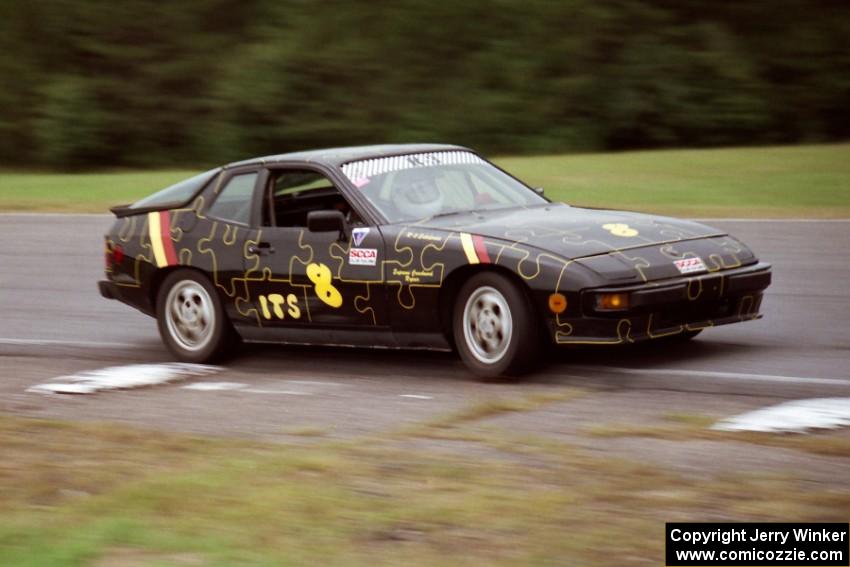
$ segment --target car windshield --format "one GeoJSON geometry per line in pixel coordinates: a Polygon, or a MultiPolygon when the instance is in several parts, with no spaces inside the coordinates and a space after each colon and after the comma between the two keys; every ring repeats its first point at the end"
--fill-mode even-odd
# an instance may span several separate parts
{"type": "Polygon", "coordinates": [[[542,204],[549,202],[531,189],[473,153],[466,151],[440,151],[379,158],[351,162],[343,165],[343,172],[366,198],[392,223],[409,221],[463,212],[542,204]]]}

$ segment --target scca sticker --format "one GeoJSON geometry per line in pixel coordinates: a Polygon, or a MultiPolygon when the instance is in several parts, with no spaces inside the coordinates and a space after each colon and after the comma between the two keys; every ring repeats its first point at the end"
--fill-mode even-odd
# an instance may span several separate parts
{"type": "Polygon", "coordinates": [[[702,259],[698,257],[688,258],[674,261],[674,264],[681,274],[687,274],[708,271],[702,259]]]}
{"type": "Polygon", "coordinates": [[[639,234],[638,230],[631,228],[628,224],[622,223],[609,223],[601,226],[602,228],[608,231],[612,234],[616,236],[625,237],[633,237],[639,234]]]}
{"type": "Polygon", "coordinates": [[[359,248],[351,248],[349,255],[349,265],[371,266],[375,266],[377,261],[377,249],[359,248]]]}

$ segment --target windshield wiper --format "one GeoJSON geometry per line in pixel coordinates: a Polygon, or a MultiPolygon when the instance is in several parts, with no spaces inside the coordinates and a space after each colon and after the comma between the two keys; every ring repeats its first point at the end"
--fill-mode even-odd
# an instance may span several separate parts
{"type": "Polygon", "coordinates": [[[476,212],[476,209],[460,209],[458,210],[447,211],[435,214],[428,218],[428,220],[443,217],[455,215],[459,214],[470,213],[476,212]]]}

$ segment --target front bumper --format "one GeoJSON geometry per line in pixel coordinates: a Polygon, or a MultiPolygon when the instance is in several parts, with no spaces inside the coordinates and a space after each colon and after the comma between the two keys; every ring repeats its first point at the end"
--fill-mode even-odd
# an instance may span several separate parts
{"type": "Polygon", "coordinates": [[[554,318],[549,326],[554,342],[560,344],[621,344],[674,335],[689,331],[760,318],[760,307],[764,290],[771,284],[771,266],[765,263],[758,263],[753,265],[694,276],[677,278],[638,285],[596,288],[584,290],[581,295],[581,316],[569,318],[554,318]],[[621,311],[594,311],[596,293],[628,293],[630,298],[629,309],[621,311]]]}

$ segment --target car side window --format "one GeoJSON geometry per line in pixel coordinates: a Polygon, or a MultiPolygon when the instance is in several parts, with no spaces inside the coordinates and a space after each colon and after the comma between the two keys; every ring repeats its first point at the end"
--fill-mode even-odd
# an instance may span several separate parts
{"type": "Polygon", "coordinates": [[[254,186],[258,175],[256,172],[233,175],[221,190],[208,211],[210,215],[223,220],[245,224],[249,224],[254,186]]]}
{"type": "Polygon", "coordinates": [[[361,220],[341,193],[327,177],[316,171],[304,169],[287,169],[285,170],[272,170],[263,209],[263,224],[267,226],[288,227],[307,227],[307,214],[312,211],[327,210],[340,210],[351,224],[362,224],[361,220]]]}

